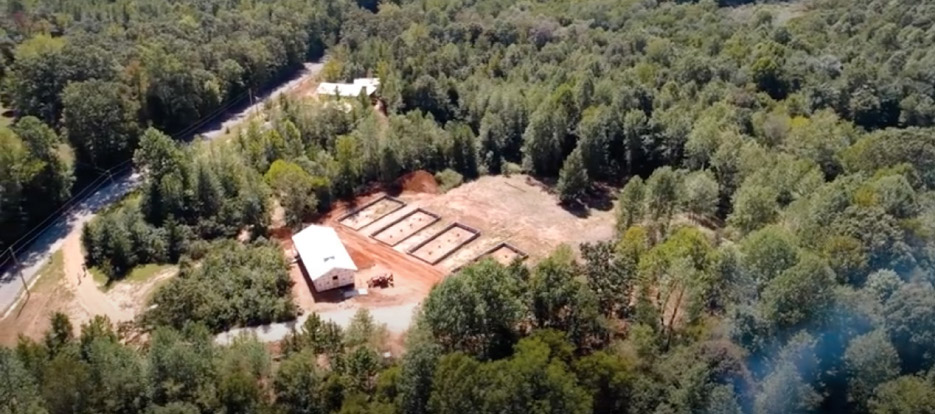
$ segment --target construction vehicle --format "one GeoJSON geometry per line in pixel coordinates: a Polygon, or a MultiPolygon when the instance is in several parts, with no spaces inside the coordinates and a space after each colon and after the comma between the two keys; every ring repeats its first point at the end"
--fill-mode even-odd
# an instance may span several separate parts
{"type": "Polygon", "coordinates": [[[382,275],[376,276],[369,279],[367,283],[368,288],[373,288],[377,287],[384,288],[395,286],[394,285],[393,273],[387,273],[382,275]]]}

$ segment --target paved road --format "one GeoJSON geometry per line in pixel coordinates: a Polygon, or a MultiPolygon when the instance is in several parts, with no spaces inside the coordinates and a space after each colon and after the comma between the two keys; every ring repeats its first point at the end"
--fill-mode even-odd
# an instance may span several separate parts
{"type": "Polygon", "coordinates": [[[294,89],[310,76],[317,75],[325,64],[316,62],[314,63],[306,63],[301,71],[289,81],[279,86],[265,96],[260,98],[258,102],[235,114],[230,115],[220,122],[216,122],[209,125],[207,130],[199,133],[203,138],[211,140],[225,134],[228,129],[232,128],[252,116],[262,111],[264,103],[277,98],[282,94],[294,89]]]}
{"type": "Polygon", "coordinates": [[[3,317],[18,298],[23,289],[23,285],[20,277],[15,271],[20,270],[23,277],[31,284],[38,271],[54,252],[62,248],[66,238],[71,234],[76,232],[80,233],[83,225],[90,220],[95,212],[119,200],[141,182],[139,174],[129,174],[113,178],[115,180],[108,183],[76,205],[69,214],[54,221],[52,225],[41,234],[25,252],[20,253],[17,257],[22,264],[21,269],[17,269],[13,266],[0,276],[0,309],[4,312],[3,317]]]}
{"type": "MultiPolygon", "coordinates": [[[[0,276],[0,316],[5,318],[23,291],[23,284],[17,271],[21,271],[23,276],[30,285],[34,283],[37,272],[53,253],[61,248],[66,238],[75,232],[80,233],[84,225],[101,209],[119,200],[142,182],[140,174],[135,173],[114,176],[112,181],[103,186],[76,205],[69,213],[57,219],[31,244],[27,250],[19,253],[16,258],[23,264],[18,270],[15,266],[9,266],[0,276]]],[[[197,134],[207,139],[213,139],[223,134],[227,128],[234,126],[253,114],[261,110],[263,103],[295,88],[307,77],[317,75],[323,65],[319,63],[307,63],[303,69],[291,80],[277,87],[264,96],[258,98],[258,102],[236,113],[226,116],[223,121],[210,124],[197,134]]]]}

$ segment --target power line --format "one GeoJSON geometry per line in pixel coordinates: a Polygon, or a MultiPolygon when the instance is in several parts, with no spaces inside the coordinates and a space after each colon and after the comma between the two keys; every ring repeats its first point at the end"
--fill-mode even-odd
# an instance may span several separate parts
{"type": "MultiPolygon", "coordinates": [[[[54,211],[18,239],[9,245],[7,251],[1,254],[8,256],[0,263],[0,268],[5,267],[11,260],[16,261],[15,255],[25,249],[48,229],[53,223],[48,222],[53,219],[59,219],[69,212],[73,207],[89,197],[88,191],[93,186],[92,194],[102,187],[107,181],[96,183],[103,178],[110,178],[111,183],[114,183],[113,176],[113,170],[119,168],[118,176],[133,166],[127,164],[133,161],[133,156],[131,156],[105,170],[91,166],[102,173],[77,193],[73,195],[54,211]],[[22,241],[38,230],[38,232],[26,241],[22,241]],[[14,249],[19,243],[20,247],[14,249]]],[[[253,91],[248,89],[218,108],[200,118],[185,128],[171,135],[173,139],[178,139],[195,131],[231,108],[253,91]]]]}
{"type": "Polygon", "coordinates": [[[45,219],[24,234],[17,240],[10,244],[9,247],[12,247],[18,244],[32,233],[46,224],[50,219],[59,217],[62,211],[72,208],[75,201],[80,198],[83,198],[86,192],[93,187],[95,191],[100,188],[101,184],[95,185],[99,180],[106,177],[105,174],[111,174],[110,171],[128,163],[133,158],[131,158],[115,165],[106,171],[92,166],[94,168],[106,173],[100,175],[75,194],[73,195],[54,211],[48,215],[45,219]]]}
{"type": "MultiPolygon", "coordinates": [[[[44,233],[53,223],[49,223],[50,220],[59,218],[65,215],[78,203],[74,203],[74,200],[91,190],[92,193],[95,192],[107,182],[103,181],[96,185],[90,184],[83,189],[82,192],[73,197],[53,213],[48,216],[38,225],[33,228],[19,239],[8,246],[8,249],[5,253],[10,255],[0,264],[1,268],[10,262],[9,261],[15,259],[14,255],[29,247],[29,245],[44,233]]],[[[101,180],[105,176],[101,175],[94,182],[101,180]]]]}
{"type": "Polygon", "coordinates": [[[173,134],[172,137],[178,139],[193,132],[206,124],[219,115],[231,108],[244,98],[251,90],[247,90],[236,97],[230,100],[225,104],[206,115],[184,129],[173,134]]]}

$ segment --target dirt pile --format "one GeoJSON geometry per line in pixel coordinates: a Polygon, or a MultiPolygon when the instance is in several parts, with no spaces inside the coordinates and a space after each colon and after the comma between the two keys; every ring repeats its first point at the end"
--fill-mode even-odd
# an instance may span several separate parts
{"type": "Polygon", "coordinates": [[[292,230],[288,227],[284,226],[281,227],[270,229],[269,234],[271,238],[282,241],[290,241],[292,237],[292,230]]]}
{"type": "Polygon", "coordinates": [[[439,194],[439,187],[433,175],[427,171],[419,170],[405,175],[398,180],[398,184],[400,189],[405,192],[411,192],[435,194],[439,194]]]}

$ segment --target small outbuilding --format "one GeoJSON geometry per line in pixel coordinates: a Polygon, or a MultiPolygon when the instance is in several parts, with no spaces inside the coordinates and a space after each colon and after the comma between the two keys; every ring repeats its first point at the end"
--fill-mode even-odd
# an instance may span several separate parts
{"type": "Polygon", "coordinates": [[[311,225],[293,236],[292,240],[301,262],[314,286],[315,290],[320,292],[354,284],[354,278],[357,268],[333,227],[311,225]]]}

